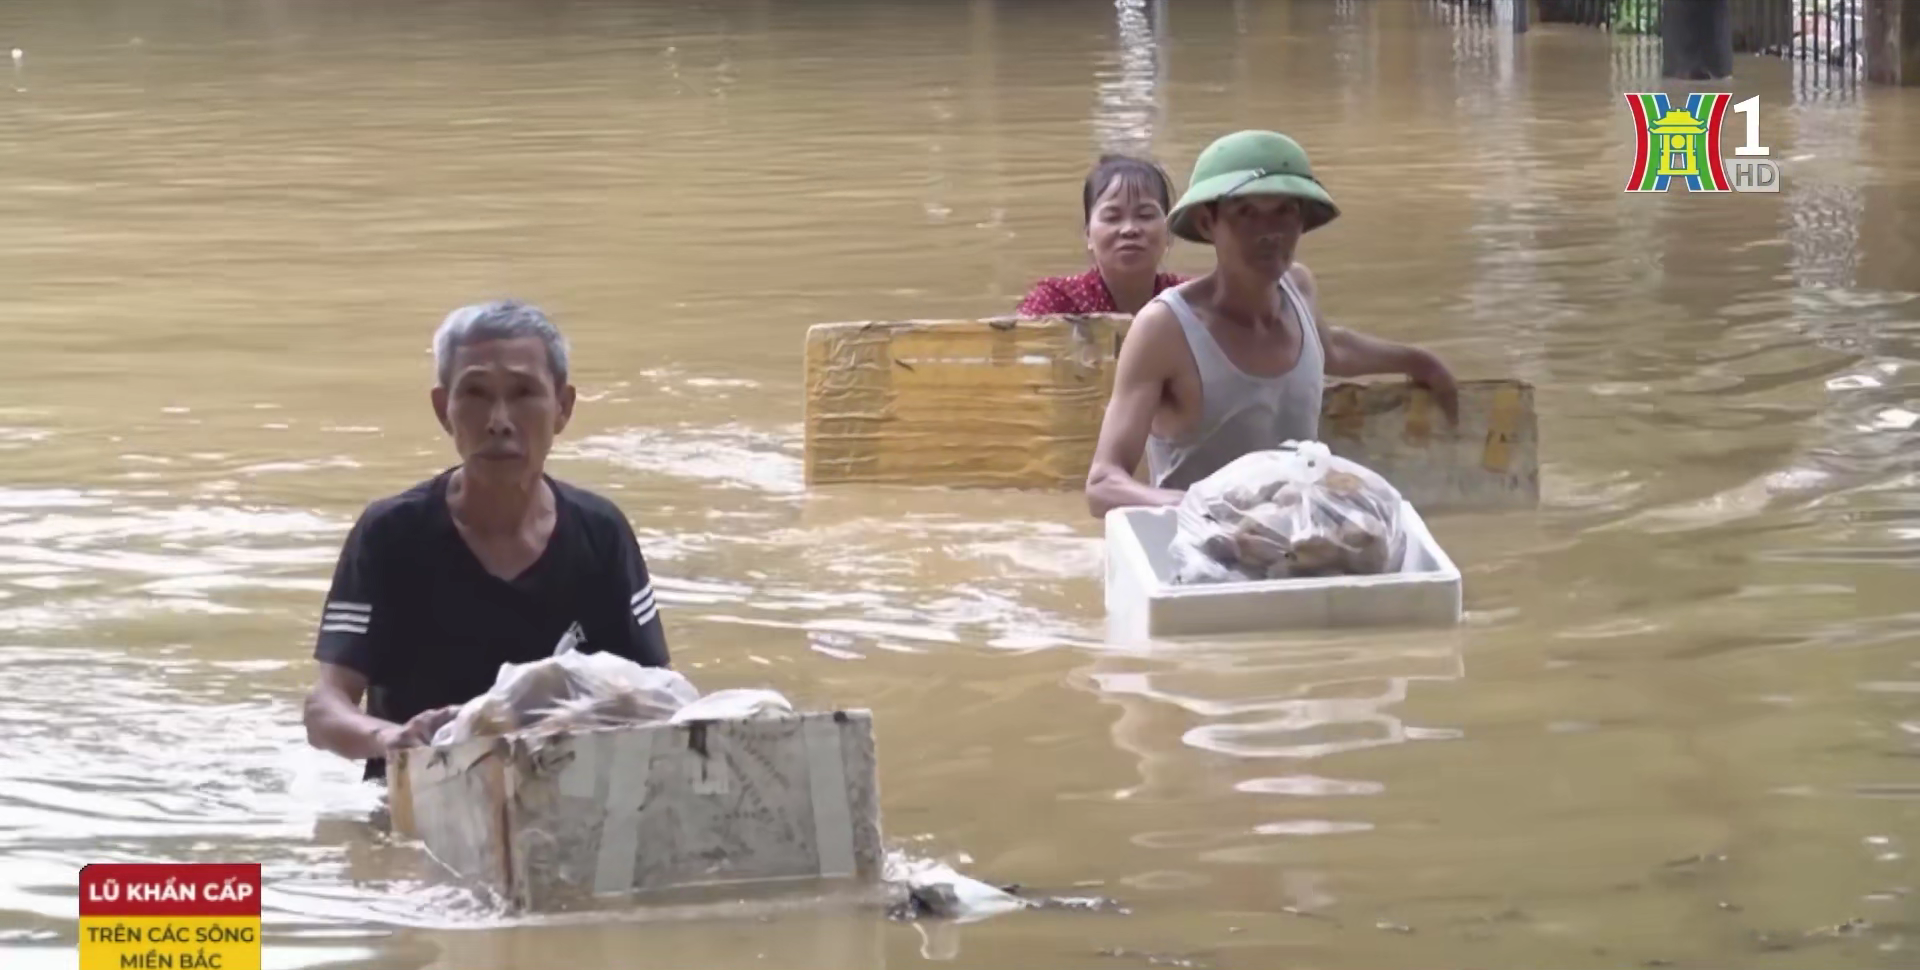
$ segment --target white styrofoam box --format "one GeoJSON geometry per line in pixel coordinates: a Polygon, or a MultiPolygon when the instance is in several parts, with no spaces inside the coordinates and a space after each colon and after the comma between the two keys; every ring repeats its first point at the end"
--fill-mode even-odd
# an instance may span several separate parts
{"type": "Polygon", "coordinates": [[[395,832],[419,840],[448,870],[491,890],[521,912],[592,908],[599,899],[634,897],[670,906],[714,889],[732,898],[756,884],[882,900],[884,853],[880,834],[875,742],[870,711],[846,711],[650,724],[539,735],[483,736],[444,746],[398,749],[388,759],[389,801],[395,832]]]}
{"type": "Polygon", "coordinates": [[[1450,625],[1459,623],[1463,610],[1461,574],[1411,504],[1403,501],[1400,518],[1409,538],[1399,571],[1384,574],[1183,585],[1172,584],[1174,568],[1169,549],[1179,527],[1175,507],[1116,508],[1105,516],[1106,553],[1105,599],[1109,637],[1123,640],[1359,626],[1450,625]]]}

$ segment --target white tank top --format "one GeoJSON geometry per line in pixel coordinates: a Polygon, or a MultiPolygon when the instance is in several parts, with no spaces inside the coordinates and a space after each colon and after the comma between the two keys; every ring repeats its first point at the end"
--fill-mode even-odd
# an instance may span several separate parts
{"type": "Polygon", "coordinates": [[[1201,418],[1194,428],[1174,439],[1148,434],[1149,476],[1156,487],[1185,490],[1246,453],[1272,449],[1289,440],[1316,440],[1324,385],[1324,354],[1312,313],[1289,277],[1282,277],[1280,287],[1302,329],[1302,346],[1295,366],[1278,377],[1258,377],[1242,371],[1228,357],[1176,287],[1155,296],[1175,313],[1197,366],[1203,397],[1201,418]]]}

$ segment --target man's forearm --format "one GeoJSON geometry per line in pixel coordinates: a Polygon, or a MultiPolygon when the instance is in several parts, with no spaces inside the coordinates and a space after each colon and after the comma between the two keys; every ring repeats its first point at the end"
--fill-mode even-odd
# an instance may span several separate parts
{"type": "Polygon", "coordinates": [[[1089,508],[1095,517],[1102,518],[1114,508],[1129,507],[1159,507],[1177,505],[1183,497],[1183,492],[1147,485],[1122,472],[1108,470],[1091,476],[1086,491],[1089,508]]]}
{"type": "Polygon", "coordinates": [[[1328,373],[1338,377],[1356,377],[1385,374],[1404,375],[1418,381],[1430,374],[1438,359],[1430,352],[1418,347],[1379,339],[1344,329],[1332,328],[1331,342],[1335,344],[1335,352],[1329,362],[1328,373]]]}
{"type": "Polygon", "coordinates": [[[325,695],[308,699],[304,717],[309,745],[350,759],[361,760],[384,757],[388,748],[388,739],[401,728],[392,722],[368,715],[339,698],[329,698],[325,695]]]}

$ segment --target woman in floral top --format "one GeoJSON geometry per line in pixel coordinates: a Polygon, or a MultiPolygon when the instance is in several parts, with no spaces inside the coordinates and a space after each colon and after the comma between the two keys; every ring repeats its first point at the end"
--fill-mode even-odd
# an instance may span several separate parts
{"type": "Polygon", "coordinates": [[[1105,154],[1090,171],[1082,191],[1087,244],[1094,266],[1079,276],[1045,278],[1037,282],[1016,311],[1020,317],[1082,313],[1136,313],[1159,292],[1184,281],[1182,277],[1158,271],[1171,239],[1166,220],[1171,204],[1170,180],[1160,167],[1139,157],[1105,154]]]}

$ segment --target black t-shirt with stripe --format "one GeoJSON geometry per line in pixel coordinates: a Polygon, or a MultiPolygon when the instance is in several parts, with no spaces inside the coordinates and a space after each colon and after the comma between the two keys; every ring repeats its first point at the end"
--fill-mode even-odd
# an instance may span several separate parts
{"type": "MultiPolygon", "coordinates": [[[[548,546],[534,564],[509,582],[488,572],[459,535],[445,499],[452,468],[403,492],[368,505],[343,544],[319,626],[315,658],[358,671],[369,680],[368,713],[400,724],[434,707],[460,704],[491,689],[502,664],[524,663],[551,655],[562,636],[577,625],[580,651],[609,651],[648,666],[668,667],[669,654],[646,563],[628,520],[613,502],[584,489],[547,477],[555,498],[556,518],[548,546]]],[[[369,778],[385,775],[382,758],[367,765],[369,778]]]]}

